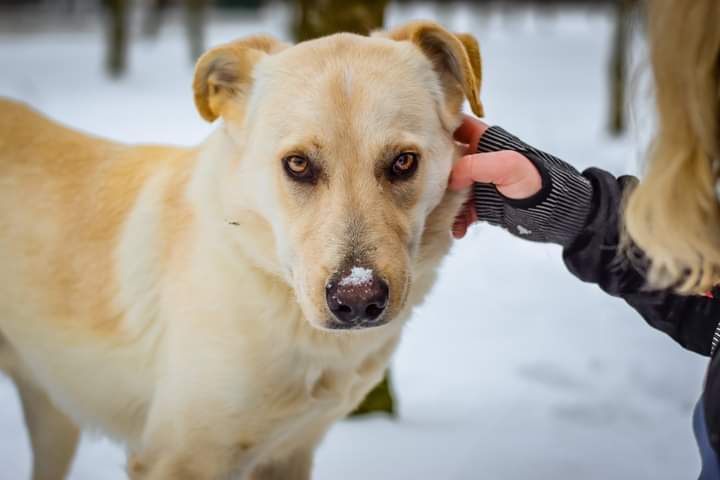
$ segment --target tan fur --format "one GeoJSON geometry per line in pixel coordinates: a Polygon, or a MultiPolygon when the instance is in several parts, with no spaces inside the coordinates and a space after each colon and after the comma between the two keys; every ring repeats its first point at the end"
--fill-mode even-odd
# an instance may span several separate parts
{"type": "Polygon", "coordinates": [[[0,100],[0,339],[0,367],[15,378],[21,390],[35,449],[36,478],[63,478],[75,447],[78,426],[98,429],[125,444],[131,453],[127,471],[133,479],[308,479],[313,450],[331,424],[351,411],[382,375],[412,307],[422,301],[434,281],[436,267],[450,245],[449,229],[463,196],[447,192],[448,175],[456,154],[451,131],[460,123],[457,91],[465,91],[478,106],[479,53],[434,24],[412,24],[398,40],[342,34],[288,47],[267,37],[254,37],[212,50],[199,61],[194,85],[197,108],[205,119],[223,118],[224,122],[198,149],[122,145],[69,130],[10,100],[0,100]],[[369,265],[389,284],[390,298],[384,326],[354,331],[328,331],[329,312],[325,302],[325,283],[345,265],[369,265]],[[301,185],[287,178],[280,159],[293,152],[309,155],[322,171],[316,185],[301,185]],[[421,154],[417,175],[404,182],[390,182],[385,173],[394,156],[409,149],[421,154]],[[67,446],[61,450],[47,448],[55,441],[67,446]]]}

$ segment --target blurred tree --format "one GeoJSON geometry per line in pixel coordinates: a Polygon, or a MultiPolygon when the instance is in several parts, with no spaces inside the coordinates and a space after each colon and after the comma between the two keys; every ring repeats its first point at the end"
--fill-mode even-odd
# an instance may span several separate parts
{"type": "Polygon", "coordinates": [[[191,61],[195,62],[202,54],[205,48],[204,41],[204,22],[207,0],[185,0],[185,9],[186,29],[188,37],[190,49],[191,61]]]}
{"type": "Polygon", "coordinates": [[[368,0],[364,1],[342,0],[298,0],[294,26],[295,39],[302,41],[339,32],[349,32],[367,35],[373,30],[382,27],[384,22],[384,12],[389,0],[368,0]]]}
{"type": "Polygon", "coordinates": [[[363,401],[352,414],[356,416],[377,412],[384,412],[394,416],[396,415],[392,387],[390,377],[390,370],[388,369],[383,379],[366,397],[363,401]]]}
{"type": "Polygon", "coordinates": [[[251,10],[258,9],[262,6],[264,0],[215,0],[216,5],[221,8],[239,8],[251,10]]]}
{"type": "MultiPolygon", "coordinates": [[[[383,27],[385,9],[390,0],[368,0],[364,1],[342,0],[298,0],[293,29],[296,40],[303,41],[340,32],[348,32],[366,35],[372,31],[383,27]]],[[[385,412],[395,416],[395,406],[389,372],[388,371],[381,383],[372,390],[352,415],[360,415],[375,412],[385,412]]]]}
{"type": "Polygon", "coordinates": [[[619,136],[625,131],[626,125],[625,116],[627,81],[627,58],[633,14],[637,12],[638,0],[616,0],[616,8],[615,28],[610,65],[610,86],[611,90],[610,101],[610,123],[609,128],[612,135],[619,136]]]}
{"type": "Polygon", "coordinates": [[[107,28],[106,66],[110,74],[115,77],[119,76],[125,71],[126,67],[127,35],[128,2],[125,0],[104,0],[103,4],[105,9],[107,28]]]}
{"type": "Polygon", "coordinates": [[[143,24],[143,34],[149,37],[156,37],[159,32],[162,19],[166,11],[170,5],[170,0],[151,0],[147,2],[147,7],[143,24]]]}
{"type": "MultiPolygon", "coordinates": [[[[128,25],[129,11],[135,2],[128,0],[102,0],[106,16],[107,46],[106,53],[106,66],[111,76],[118,77],[125,73],[127,67],[128,33],[128,25]]],[[[191,61],[195,62],[205,49],[204,40],[204,25],[206,8],[210,0],[179,0],[178,2],[184,7],[185,23],[190,53],[191,61]]],[[[147,8],[143,24],[143,34],[155,37],[159,32],[165,13],[173,2],[172,0],[154,0],[142,3],[147,8]]]]}

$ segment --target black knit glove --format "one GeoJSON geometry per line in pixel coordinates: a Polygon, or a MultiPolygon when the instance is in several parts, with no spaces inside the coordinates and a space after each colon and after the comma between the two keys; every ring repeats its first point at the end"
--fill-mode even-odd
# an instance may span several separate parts
{"type": "Polygon", "coordinates": [[[542,181],[542,186],[539,192],[526,199],[513,199],[503,196],[493,184],[474,183],[474,198],[476,212],[479,220],[501,226],[516,235],[532,241],[557,243],[565,247],[570,245],[585,225],[590,210],[592,198],[592,184],[570,165],[551,155],[531,147],[499,127],[495,126],[488,129],[482,137],[477,149],[478,152],[491,152],[505,150],[512,150],[520,153],[531,161],[539,171],[542,181]]]}

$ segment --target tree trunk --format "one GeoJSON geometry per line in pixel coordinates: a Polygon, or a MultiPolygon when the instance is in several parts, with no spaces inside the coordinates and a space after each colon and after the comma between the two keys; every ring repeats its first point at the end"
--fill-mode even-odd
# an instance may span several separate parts
{"type": "Polygon", "coordinates": [[[205,48],[204,41],[204,24],[206,0],[185,0],[185,6],[186,26],[190,50],[191,61],[194,63],[202,54],[205,48]]]}
{"type": "Polygon", "coordinates": [[[154,0],[147,3],[147,6],[142,28],[143,35],[149,37],[153,38],[158,35],[162,21],[166,11],[169,6],[169,0],[154,0]]]}
{"type": "Polygon", "coordinates": [[[366,35],[375,29],[382,28],[384,21],[384,12],[389,0],[369,0],[363,1],[341,0],[298,0],[298,8],[296,12],[294,28],[295,37],[297,41],[302,41],[328,35],[339,32],[348,32],[366,35]]]}
{"type": "Polygon", "coordinates": [[[107,45],[106,56],[106,67],[111,76],[118,77],[122,75],[126,70],[127,50],[127,32],[128,2],[125,0],[105,0],[106,14],[107,45]]]}
{"type": "Polygon", "coordinates": [[[615,136],[621,135],[626,129],[625,111],[626,103],[627,71],[627,53],[629,46],[631,19],[635,4],[635,0],[618,0],[616,6],[616,13],[615,32],[613,40],[612,53],[610,64],[610,82],[611,86],[610,105],[610,133],[615,136]]]}
{"type": "Polygon", "coordinates": [[[384,412],[394,416],[396,415],[394,396],[391,382],[390,369],[388,369],[382,381],[367,395],[363,401],[355,410],[351,415],[355,416],[378,412],[384,412]]]}

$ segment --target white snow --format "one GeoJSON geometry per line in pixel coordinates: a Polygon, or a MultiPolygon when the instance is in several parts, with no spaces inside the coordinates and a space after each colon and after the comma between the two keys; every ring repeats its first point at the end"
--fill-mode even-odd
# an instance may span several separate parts
{"type": "Polygon", "coordinates": [[[352,268],[349,274],[341,279],[339,283],[340,286],[361,286],[370,283],[373,277],[373,271],[370,269],[362,267],[352,267],[352,268]]]}
{"type": "MultiPolygon", "coordinates": [[[[332,428],[316,455],[315,480],[413,479],[472,480],[644,479],[671,480],[693,478],[699,466],[690,424],[691,408],[701,389],[705,360],[685,351],[647,325],[629,306],[572,277],[563,266],[559,247],[529,243],[491,226],[479,225],[455,246],[440,273],[437,286],[408,326],[394,361],[393,371],[400,412],[397,421],[381,417],[342,421],[332,428]]],[[[611,15],[557,10],[545,15],[526,10],[515,17],[478,7],[391,7],[387,20],[394,25],[412,18],[434,18],[479,38],[484,60],[483,101],[490,120],[583,169],[594,164],[619,174],[634,171],[641,141],[647,138],[643,125],[651,123],[641,107],[634,115],[632,132],[620,141],[609,137],[605,128],[608,117],[608,48],[612,39],[611,15]]],[[[197,143],[213,128],[200,120],[193,106],[190,88],[192,73],[180,20],[162,31],[158,42],[137,40],[130,51],[130,75],[119,81],[108,81],[102,72],[102,33],[93,26],[21,35],[0,33],[0,94],[24,100],[57,119],[90,132],[132,142],[197,143]]],[[[0,376],[0,479],[15,480],[29,478],[30,456],[18,402],[11,384],[0,376]]],[[[116,480],[125,478],[123,451],[108,441],[88,434],[83,441],[70,478],[74,480],[116,480]]],[[[207,34],[211,45],[253,32],[285,32],[289,14],[277,5],[255,18],[214,17],[207,34]]],[[[632,87],[640,99],[648,96],[635,77],[632,87]]]]}

